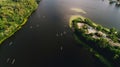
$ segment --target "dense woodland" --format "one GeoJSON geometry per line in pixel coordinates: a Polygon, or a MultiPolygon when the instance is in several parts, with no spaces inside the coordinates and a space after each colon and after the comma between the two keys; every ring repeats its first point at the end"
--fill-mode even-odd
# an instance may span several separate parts
{"type": "Polygon", "coordinates": [[[17,29],[19,27],[24,24],[26,19],[27,21],[27,17],[30,16],[31,13],[36,9],[38,5],[36,0],[0,0],[0,41],[1,41],[9,37],[11,33],[12,35],[17,29]]]}

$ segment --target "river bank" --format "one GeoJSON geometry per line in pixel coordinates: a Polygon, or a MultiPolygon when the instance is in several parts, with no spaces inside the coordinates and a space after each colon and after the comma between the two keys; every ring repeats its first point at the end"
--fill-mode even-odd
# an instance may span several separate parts
{"type": "Polygon", "coordinates": [[[71,17],[70,21],[70,25],[69,25],[72,30],[73,31],[75,36],[74,36],[77,42],[79,42],[79,43],[84,45],[85,46],[90,49],[90,52],[94,54],[94,56],[98,57],[99,59],[109,67],[112,67],[112,65],[117,66],[118,66],[118,61],[120,54],[119,56],[120,51],[119,53],[120,49],[119,48],[120,45],[117,43],[119,43],[119,39],[118,35],[119,35],[118,31],[117,31],[114,29],[113,28],[109,29],[101,26],[102,25],[96,24],[92,21],[89,19],[84,18],[86,17],[78,16],[74,16],[72,17],[71,17]],[[108,56],[109,55],[111,56],[108,56]]]}
{"type": "Polygon", "coordinates": [[[1,20],[0,25],[1,25],[0,32],[0,44],[5,40],[10,37],[17,31],[22,28],[22,27],[27,21],[30,15],[36,10],[38,5],[37,6],[37,2],[34,0],[33,1],[33,3],[29,2],[31,1],[24,1],[26,2],[22,1],[18,2],[8,1],[1,1],[0,3],[1,7],[0,10],[1,8],[0,14],[1,12],[0,18],[0,22],[1,20]],[[22,5],[24,6],[19,6],[15,8],[12,6],[16,6],[19,5],[17,4],[22,5]],[[31,4],[27,6],[28,5],[24,4],[28,2],[29,3],[31,3],[31,4]],[[7,5],[6,3],[11,3],[7,5]],[[8,13],[3,13],[6,11],[8,13]],[[7,9],[9,10],[4,10],[7,9]],[[15,5],[12,5],[13,4],[15,5]],[[32,8],[29,8],[30,7],[32,8]],[[20,8],[22,9],[19,9],[20,8]],[[18,10],[20,11],[17,11],[18,10]]]}

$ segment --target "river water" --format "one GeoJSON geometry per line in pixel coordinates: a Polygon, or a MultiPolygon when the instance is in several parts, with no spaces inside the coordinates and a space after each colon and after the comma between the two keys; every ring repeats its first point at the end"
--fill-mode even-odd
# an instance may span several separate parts
{"type": "Polygon", "coordinates": [[[91,54],[87,49],[81,46],[75,41],[72,33],[69,27],[69,20],[70,16],[75,15],[82,15],[87,17],[100,24],[101,24],[106,27],[114,27],[118,29],[119,31],[120,27],[119,28],[120,24],[119,22],[120,20],[120,9],[117,7],[115,7],[115,4],[108,4],[110,3],[106,0],[42,0],[39,4],[39,6],[37,10],[31,15],[28,21],[25,26],[11,37],[4,42],[0,48],[0,67],[99,67],[103,66],[101,67],[105,66],[101,63],[94,57],[91,54]],[[73,8],[77,10],[83,9],[86,13],[86,14],[81,13],[83,12],[78,12],[70,9],[73,8]]]}

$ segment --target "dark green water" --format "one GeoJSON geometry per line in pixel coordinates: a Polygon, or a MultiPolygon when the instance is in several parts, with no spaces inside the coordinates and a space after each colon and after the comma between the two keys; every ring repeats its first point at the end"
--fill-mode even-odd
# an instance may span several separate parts
{"type": "Polygon", "coordinates": [[[119,22],[120,20],[120,9],[113,4],[111,6],[107,0],[62,0],[42,0],[39,5],[38,9],[32,14],[27,23],[23,28],[10,38],[3,43],[0,49],[0,67],[101,67],[105,66],[93,57],[87,49],[83,47],[78,45],[74,39],[74,38],[70,29],[68,25],[70,16],[75,15],[81,14],[82,15],[92,19],[94,21],[107,27],[114,27],[118,29],[119,31],[120,27],[119,28],[120,24],[119,22]],[[87,14],[83,14],[78,12],[72,11],[71,8],[78,8],[82,9],[87,12],[87,14]]]}

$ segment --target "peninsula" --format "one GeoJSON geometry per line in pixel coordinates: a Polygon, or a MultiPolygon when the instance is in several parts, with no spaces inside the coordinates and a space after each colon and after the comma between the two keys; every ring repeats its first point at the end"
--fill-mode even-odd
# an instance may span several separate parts
{"type": "Polygon", "coordinates": [[[77,41],[78,42],[84,46],[85,46],[89,47],[91,52],[94,52],[94,55],[98,57],[99,58],[101,58],[101,56],[105,57],[101,59],[104,63],[107,63],[109,67],[111,66],[104,60],[106,59],[111,63],[114,65],[114,64],[116,65],[120,63],[119,59],[120,61],[120,32],[119,32],[114,28],[109,28],[111,29],[101,26],[103,25],[97,24],[89,19],[82,16],[77,16],[79,17],[74,17],[70,19],[70,27],[74,34],[75,38],[77,41]]]}

